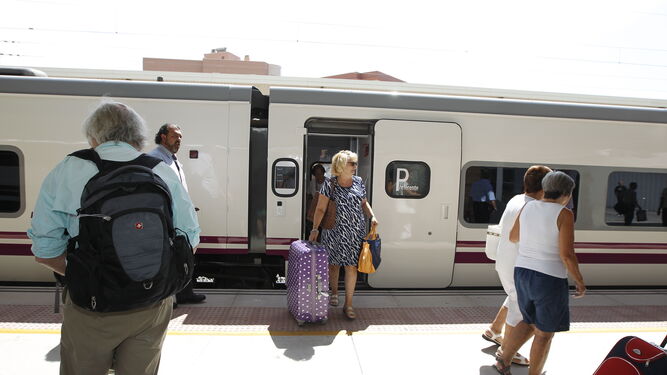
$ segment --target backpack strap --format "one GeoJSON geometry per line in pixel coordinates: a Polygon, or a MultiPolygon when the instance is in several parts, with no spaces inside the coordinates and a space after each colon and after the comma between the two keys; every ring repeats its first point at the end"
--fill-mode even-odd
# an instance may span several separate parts
{"type": "Polygon", "coordinates": [[[159,164],[162,160],[156,157],[148,155],[149,154],[142,153],[140,156],[133,160],[127,163],[144,166],[150,169],[152,169],[159,164]]]}
{"type": "Polygon", "coordinates": [[[102,160],[98,153],[92,148],[77,151],[68,155],[73,156],[84,160],[88,160],[94,162],[100,172],[110,169],[114,169],[122,165],[140,165],[152,169],[159,164],[163,160],[143,153],[135,159],[125,162],[119,162],[106,160],[102,160]]]}
{"type": "Polygon", "coordinates": [[[79,150],[68,155],[69,156],[73,156],[85,160],[93,161],[97,167],[100,172],[103,168],[103,164],[102,160],[97,152],[92,148],[79,150]]]}

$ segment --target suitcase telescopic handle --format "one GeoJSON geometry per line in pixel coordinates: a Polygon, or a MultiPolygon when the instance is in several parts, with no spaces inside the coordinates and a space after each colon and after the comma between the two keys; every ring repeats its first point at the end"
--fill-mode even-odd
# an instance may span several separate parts
{"type": "Polygon", "coordinates": [[[318,298],[321,297],[329,297],[328,289],[329,288],[325,289],[323,284],[321,275],[317,275],[316,280],[317,288],[317,292],[318,298]]]}

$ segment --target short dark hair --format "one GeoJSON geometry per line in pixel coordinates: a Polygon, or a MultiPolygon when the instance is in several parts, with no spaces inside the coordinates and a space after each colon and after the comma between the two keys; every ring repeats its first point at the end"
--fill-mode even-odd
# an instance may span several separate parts
{"type": "Polygon", "coordinates": [[[542,180],[546,174],[552,170],[546,166],[540,165],[535,165],[528,168],[525,174],[523,182],[524,188],[524,192],[529,194],[532,193],[536,193],[542,190],[542,180]]]}
{"type": "Polygon", "coordinates": [[[172,125],[176,127],[176,129],[180,130],[180,128],[178,125],[167,123],[166,123],[161,126],[156,134],[155,139],[155,143],[159,145],[162,142],[161,135],[167,135],[169,132],[169,126],[173,126],[172,125]]]}
{"type": "Polygon", "coordinates": [[[319,169],[321,170],[323,174],[326,172],[324,167],[320,164],[318,163],[316,164],[315,164],[311,167],[310,172],[311,176],[315,174],[315,171],[319,169]]]}

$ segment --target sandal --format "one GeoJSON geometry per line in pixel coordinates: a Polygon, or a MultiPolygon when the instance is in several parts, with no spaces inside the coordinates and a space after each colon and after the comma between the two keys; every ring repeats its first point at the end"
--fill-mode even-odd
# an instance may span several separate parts
{"type": "MultiPolygon", "coordinates": [[[[528,359],[519,353],[518,352],[513,356],[512,361],[512,363],[515,364],[522,366],[529,366],[530,363],[528,359]]],[[[499,348],[496,353],[496,357],[498,357],[502,356],[502,350],[503,349],[499,348]]]]}
{"type": "Polygon", "coordinates": [[[496,359],[496,363],[492,366],[499,374],[504,375],[511,375],[511,364],[509,365],[505,364],[501,357],[497,355],[496,359]]]}
{"type": "Polygon", "coordinates": [[[339,303],[338,296],[337,294],[330,294],[329,300],[329,304],[332,306],[338,306],[339,303]]]}
{"type": "Polygon", "coordinates": [[[482,334],[482,338],[497,345],[501,345],[502,343],[502,337],[501,333],[496,334],[490,329],[488,329],[482,334]]]}
{"type": "Polygon", "coordinates": [[[346,317],[351,320],[353,320],[356,318],[356,314],[352,306],[348,306],[343,308],[343,312],[346,317]]]}

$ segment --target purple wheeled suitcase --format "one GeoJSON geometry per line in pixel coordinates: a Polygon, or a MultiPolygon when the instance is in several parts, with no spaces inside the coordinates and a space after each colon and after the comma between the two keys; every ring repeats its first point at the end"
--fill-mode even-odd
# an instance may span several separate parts
{"type": "Polygon", "coordinates": [[[328,254],[326,249],[320,244],[307,241],[298,240],[293,242],[290,247],[288,259],[287,281],[286,279],[287,289],[288,307],[290,312],[300,326],[305,323],[325,323],[328,316],[329,295],[328,254]]]}

